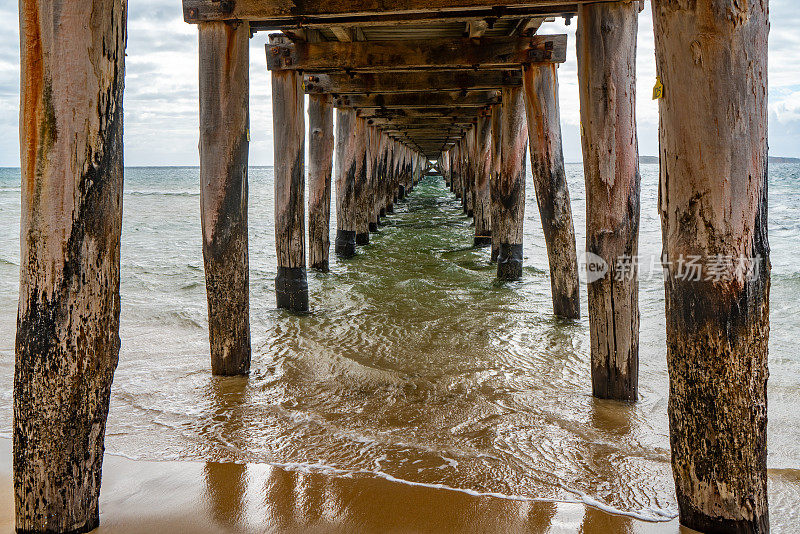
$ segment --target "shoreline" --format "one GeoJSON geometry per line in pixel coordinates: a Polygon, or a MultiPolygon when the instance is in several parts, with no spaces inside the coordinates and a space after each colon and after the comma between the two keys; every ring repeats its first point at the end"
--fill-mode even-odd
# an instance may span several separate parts
{"type": "MultiPolygon", "coordinates": [[[[585,504],[505,498],[487,495],[472,495],[464,490],[439,488],[397,481],[366,474],[342,476],[286,469],[265,464],[239,464],[210,462],[134,460],[106,453],[101,494],[101,524],[96,533],[130,534],[168,532],[189,532],[198,534],[274,532],[508,532],[558,532],[656,534],[689,533],[676,521],[648,522],[625,515],[617,515],[585,504]]],[[[0,502],[0,532],[13,532],[14,517],[11,464],[11,441],[0,438],[0,456],[2,460],[0,502]]]]}

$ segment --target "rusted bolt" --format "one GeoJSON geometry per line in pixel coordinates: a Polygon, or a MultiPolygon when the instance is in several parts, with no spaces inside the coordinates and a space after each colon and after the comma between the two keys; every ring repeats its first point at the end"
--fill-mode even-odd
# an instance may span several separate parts
{"type": "Polygon", "coordinates": [[[271,53],[276,56],[279,55],[279,49],[277,47],[273,47],[272,49],[271,47],[271,53]]]}
{"type": "Polygon", "coordinates": [[[189,18],[193,18],[191,19],[197,18],[198,13],[196,8],[191,8],[188,10],[188,14],[189,18]]]}
{"type": "Polygon", "coordinates": [[[545,44],[545,50],[546,50],[550,51],[554,49],[554,43],[551,41],[546,41],[545,44]]]}

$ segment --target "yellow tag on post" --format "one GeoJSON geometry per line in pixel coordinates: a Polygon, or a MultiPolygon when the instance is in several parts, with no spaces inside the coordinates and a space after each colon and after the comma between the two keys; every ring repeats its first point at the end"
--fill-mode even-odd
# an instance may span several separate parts
{"type": "Polygon", "coordinates": [[[656,83],[653,90],[653,100],[658,100],[663,98],[664,91],[664,87],[660,77],[657,77],[656,83]]]}

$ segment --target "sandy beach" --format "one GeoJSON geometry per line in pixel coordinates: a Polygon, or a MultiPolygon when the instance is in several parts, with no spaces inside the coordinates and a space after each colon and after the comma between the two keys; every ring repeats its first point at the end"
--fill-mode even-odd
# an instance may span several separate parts
{"type": "MultiPolygon", "coordinates": [[[[94,532],[122,534],[167,533],[195,533],[199,534],[277,532],[286,533],[371,532],[554,533],[591,533],[665,534],[693,532],[679,526],[676,521],[652,523],[612,514],[578,503],[532,502],[472,495],[459,491],[418,486],[382,479],[372,475],[341,477],[293,471],[261,464],[136,461],[106,454],[101,495],[101,527],[94,532]]],[[[11,442],[4,438],[0,442],[0,532],[13,532],[14,515],[11,475],[11,442]]]]}

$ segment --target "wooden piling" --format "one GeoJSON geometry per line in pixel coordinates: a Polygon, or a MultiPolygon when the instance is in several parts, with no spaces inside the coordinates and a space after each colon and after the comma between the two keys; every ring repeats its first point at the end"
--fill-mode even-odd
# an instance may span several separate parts
{"type": "Polygon", "coordinates": [[[637,134],[635,117],[636,57],[638,6],[634,3],[614,2],[579,7],[578,55],[584,164],[586,190],[587,258],[607,264],[607,273],[598,279],[589,278],[588,291],[593,393],[595,397],[632,401],[637,399],[639,327],[638,290],[638,240],[640,201],[640,183],[637,134]]]}
{"type": "Polygon", "coordinates": [[[309,156],[308,183],[309,197],[308,202],[309,220],[308,224],[309,244],[309,261],[311,268],[324,272],[329,271],[329,256],[330,238],[329,234],[331,202],[332,157],[334,148],[333,117],[333,108],[328,94],[310,94],[309,99],[309,156]]]}
{"type": "Polygon", "coordinates": [[[337,232],[335,244],[335,253],[342,258],[348,258],[354,256],[356,252],[356,178],[358,164],[356,134],[356,115],[354,109],[340,108],[337,110],[336,159],[336,190],[337,232]]]}
{"type": "Polygon", "coordinates": [[[492,192],[492,198],[498,217],[493,229],[497,232],[499,248],[498,255],[498,280],[519,280],[522,276],[523,254],[523,227],[525,203],[525,159],[528,136],[525,118],[525,100],[522,88],[512,87],[502,89],[501,120],[501,159],[499,177],[495,184],[496,190],[492,192]]]}
{"type": "Polygon", "coordinates": [[[575,236],[562,147],[558,91],[557,66],[551,63],[528,65],[524,67],[523,80],[528,127],[529,144],[533,181],[548,253],[554,314],[569,319],[580,318],[579,278],[575,236]]]}
{"type": "Polygon", "coordinates": [[[479,247],[491,246],[492,241],[491,232],[491,213],[490,177],[492,169],[492,141],[491,137],[492,131],[491,117],[488,113],[484,113],[478,119],[476,130],[476,137],[474,161],[475,161],[476,173],[475,177],[474,212],[475,229],[474,246],[479,247]]]}
{"type": "Polygon", "coordinates": [[[301,85],[301,77],[294,71],[272,70],[272,95],[275,162],[274,192],[275,206],[275,237],[278,265],[276,284],[277,306],[295,312],[304,312],[308,310],[308,290],[305,254],[305,206],[304,202],[305,176],[304,160],[305,156],[305,134],[304,95],[301,85]]]}
{"type": "Polygon", "coordinates": [[[499,253],[499,236],[496,230],[497,222],[499,218],[498,206],[501,200],[495,196],[499,193],[499,180],[502,151],[502,114],[501,105],[493,105],[491,111],[491,160],[492,162],[489,182],[490,196],[490,216],[492,231],[492,241],[490,261],[496,263],[499,253]]]}
{"type": "Polygon", "coordinates": [[[20,284],[15,355],[13,414],[13,483],[17,532],[87,532],[99,526],[98,502],[111,383],[118,360],[120,299],[120,238],[122,218],[123,162],[123,97],[127,11],[125,0],[89,0],[78,2],[24,0],[19,3],[21,50],[20,146],[22,199],[20,284]]]}
{"type": "Polygon", "coordinates": [[[370,234],[369,224],[371,208],[370,205],[370,186],[368,176],[368,136],[366,120],[356,116],[355,126],[356,156],[357,160],[355,189],[356,205],[356,245],[362,246],[370,244],[370,234]]]}
{"type": "Polygon", "coordinates": [[[230,24],[221,22],[199,24],[200,151],[201,215],[212,374],[228,376],[249,373],[251,354],[249,318],[248,187],[249,119],[249,24],[230,24]]]}
{"type": "Polygon", "coordinates": [[[464,213],[471,218],[474,216],[475,190],[476,170],[476,162],[475,158],[476,144],[476,127],[471,127],[466,134],[464,138],[464,168],[465,172],[463,193],[464,207],[464,213]]]}
{"type": "Polygon", "coordinates": [[[670,381],[669,414],[671,455],[681,524],[703,532],[765,533],[769,531],[767,492],[767,397],[770,267],[767,222],[767,78],[768,2],[699,2],[688,4],[654,0],[653,9],[657,70],[664,88],[660,106],[660,188],[659,203],[663,232],[666,301],[667,359],[670,381]],[[686,263],[694,258],[703,267],[699,279],[687,271],[686,263]]]}

